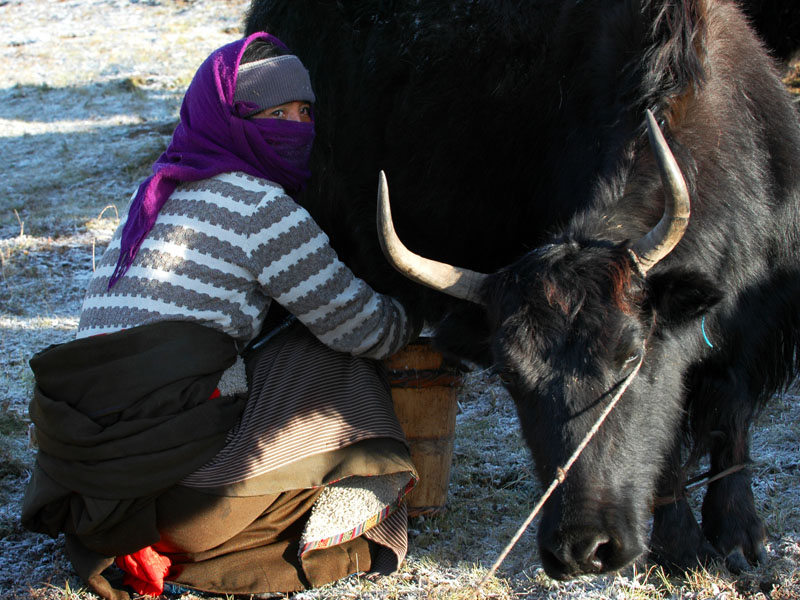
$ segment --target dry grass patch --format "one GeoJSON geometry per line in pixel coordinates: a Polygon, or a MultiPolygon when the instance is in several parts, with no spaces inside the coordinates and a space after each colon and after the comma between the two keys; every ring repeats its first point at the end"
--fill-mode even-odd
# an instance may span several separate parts
{"type": "Polygon", "coordinates": [[[789,65],[783,80],[784,83],[792,94],[800,95],[800,58],[799,58],[792,61],[789,65]]]}

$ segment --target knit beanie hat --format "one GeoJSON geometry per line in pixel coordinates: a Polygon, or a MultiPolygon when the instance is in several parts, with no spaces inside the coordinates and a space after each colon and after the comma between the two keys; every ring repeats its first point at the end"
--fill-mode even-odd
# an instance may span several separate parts
{"type": "Polygon", "coordinates": [[[316,100],[311,85],[309,74],[297,56],[293,55],[282,55],[243,64],[239,67],[234,98],[235,102],[243,101],[253,103],[263,110],[292,101],[306,101],[312,103],[316,100]]]}

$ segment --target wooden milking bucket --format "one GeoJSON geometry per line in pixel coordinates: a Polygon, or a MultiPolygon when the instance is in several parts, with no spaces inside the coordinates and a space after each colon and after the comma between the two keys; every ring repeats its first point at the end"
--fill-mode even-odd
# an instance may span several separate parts
{"type": "Polygon", "coordinates": [[[420,479],[413,491],[408,495],[408,508],[410,517],[440,512],[445,508],[453,453],[457,404],[457,394],[460,378],[456,369],[445,364],[443,356],[431,348],[429,338],[421,338],[398,353],[386,359],[395,411],[409,443],[412,459],[418,471],[420,479]]]}

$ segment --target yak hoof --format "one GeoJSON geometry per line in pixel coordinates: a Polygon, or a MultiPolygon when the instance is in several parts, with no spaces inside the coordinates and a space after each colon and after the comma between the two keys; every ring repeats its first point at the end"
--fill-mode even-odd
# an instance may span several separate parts
{"type": "Polygon", "coordinates": [[[674,546],[668,548],[653,546],[648,557],[648,561],[662,567],[669,575],[680,576],[700,566],[707,566],[722,559],[722,557],[712,545],[705,540],[701,540],[697,546],[690,548],[678,548],[674,546]]]}
{"type": "Polygon", "coordinates": [[[651,550],[648,558],[650,562],[660,565],[671,574],[680,575],[701,565],[706,565],[722,560],[722,556],[706,537],[696,520],[685,498],[681,498],[670,504],[660,506],[656,509],[650,543],[651,550]]]}
{"type": "Polygon", "coordinates": [[[731,573],[738,574],[748,569],[750,565],[743,552],[740,546],[729,552],[725,557],[725,565],[731,573]]]}
{"type": "Polygon", "coordinates": [[[741,547],[736,547],[725,556],[725,564],[727,568],[731,573],[738,574],[750,568],[751,564],[763,564],[767,562],[768,556],[764,546],[760,545],[755,551],[754,556],[752,561],[747,558],[741,547]]]}

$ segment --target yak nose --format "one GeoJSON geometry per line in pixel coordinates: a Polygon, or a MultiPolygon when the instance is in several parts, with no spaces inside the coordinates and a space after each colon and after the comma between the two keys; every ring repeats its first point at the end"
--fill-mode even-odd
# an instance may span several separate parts
{"type": "Polygon", "coordinates": [[[551,536],[547,539],[541,541],[540,548],[541,557],[545,570],[550,577],[563,580],[572,578],[582,574],[593,574],[605,572],[619,568],[629,560],[621,544],[616,540],[601,532],[590,532],[584,531],[579,535],[571,536],[567,535],[551,536]]]}

